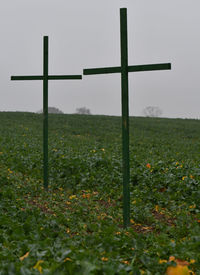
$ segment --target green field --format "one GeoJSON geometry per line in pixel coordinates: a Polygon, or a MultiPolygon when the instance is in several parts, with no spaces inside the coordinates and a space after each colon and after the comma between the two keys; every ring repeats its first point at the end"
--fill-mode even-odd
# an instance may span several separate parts
{"type": "Polygon", "coordinates": [[[31,274],[87,275],[92,274],[131,274],[164,275],[169,265],[177,265],[173,261],[169,263],[169,256],[188,262],[188,268],[196,274],[200,274],[200,120],[192,120],[130,117],[130,121],[131,213],[131,227],[123,230],[122,210],[121,117],[70,115],[49,115],[49,175],[50,187],[47,193],[43,188],[42,175],[42,115],[29,113],[13,113],[1,112],[0,117],[0,275],[31,274]]]}

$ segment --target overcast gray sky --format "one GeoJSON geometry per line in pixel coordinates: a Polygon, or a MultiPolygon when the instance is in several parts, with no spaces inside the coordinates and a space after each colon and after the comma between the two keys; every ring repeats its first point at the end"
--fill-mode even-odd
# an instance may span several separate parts
{"type": "MultiPolygon", "coordinates": [[[[0,50],[0,111],[30,111],[35,112],[42,108],[42,81],[10,81],[10,75],[38,75],[43,73],[43,35],[49,35],[49,74],[82,74],[82,69],[87,68],[113,66],[120,66],[120,22],[119,9],[126,6],[128,15],[129,65],[172,62],[172,71],[162,71],[129,73],[129,94],[130,98],[129,105],[130,115],[141,116],[143,109],[147,106],[157,106],[161,108],[165,117],[200,118],[200,16],[200,0],[194,0],[110,0],[0,0],[0,35],[1,39],[0,50]]],[[[49,106],[56,106],[66,113],[74,113],[76,108],[85,106],[90,109],[93,114],[121,115],[121,87],[119,74],[111,75],[83,76],[83,80],[65,80],[49,81],[49,106]]]]}

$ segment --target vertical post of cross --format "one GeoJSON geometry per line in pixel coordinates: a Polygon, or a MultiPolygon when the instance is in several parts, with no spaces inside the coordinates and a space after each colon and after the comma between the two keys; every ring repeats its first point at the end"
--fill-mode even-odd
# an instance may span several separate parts
{"type": "Polygon", "coordinates": [[[129,183],[130,179],[129,156],[129,109],[128,76],[128,47],[127,43],[128,39],[127,34],[127,9],[120,9],[120,23],[121,45],[121,87],[122,109],[122,146],[123,156],[122,154],[123,160],[123,215],[124,227],[128,227],[130,220],[130,190],[129,183]]]}
{"type": "Polygon", "coordinates": [[[43,153],[44,155],[43,162],[44,170],[43,168],[44,178],[44,185],[45,189],[48,189],[48,36],[44,36],[43,41],[43,100],[43,126],[43,153]]]}

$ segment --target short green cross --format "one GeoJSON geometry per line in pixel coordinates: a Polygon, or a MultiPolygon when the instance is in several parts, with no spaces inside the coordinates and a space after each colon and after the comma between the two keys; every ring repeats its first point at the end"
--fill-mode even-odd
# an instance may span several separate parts
{"type": "Polygon", "coordinates": [[[128,49],[127,42],[128,38],[127,33],[127,9],[123,7],[120,11],[120,22],[121,44],[121,67],[112,67],[100,68],[84,69],[83,74],[86,75],[102,74],[117,73],[121,73],[121,86],[122,108],[122,143],[123,165],[123,219],[125,228],[130,225],[130,189],[129,184],[130,178],[129,155],[129,109],[128,86],[128,73],[131,72],[149,71],[158,70],[171,70],[171,63],[159,64],[152,64],[144,65],[128,66],[128,49]]]}
{"type": "Polygon", "coordinates": [[[48,75],[48,36],[44,36],[43,39],[43,75],[35,76],[11,76],[11,80],[43,80],[43,159],[44,175],[43,173],[44,185],[45,189],[48,189],[48,80],[67,80],[78,79],[82,79],[82,75],[48,75]]]}

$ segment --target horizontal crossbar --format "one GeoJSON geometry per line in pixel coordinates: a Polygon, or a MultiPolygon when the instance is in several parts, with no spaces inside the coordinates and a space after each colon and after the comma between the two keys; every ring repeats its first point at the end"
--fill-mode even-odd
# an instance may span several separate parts
{"type": "Polygon", "coordinates": [[[11,76],[11,80],[43,80],[43,76],[11,76]]]}
{"type": "MultiPolygon", "coordinates": [[[[160,64],[154,64],[140,65],[128,66],[128,72],[137,72],[146,71],[163,70],[170,70],[171,68],[171,63],[162,63],[160,64]]],[[[121,67],[107,67],[103,68],[98,68],[84,69],[83,72],[84,75],[104,74],[115,73],[120,73],[121,71],[121,67]]]]}
{"type": "Polygon", "coordinates": [[[62,79],[64,80],[67,79],[65,80],[70,79],[68,80],[72,79],[70,80],[75,79],[82,79],[82,75],[49,75],[48,78],[50,80],[62,80],[62,79]]]}
{"type": "Polygon", "coordinates": [[[163,63],[159,64],[152,64],[142,65],[128,66],[128,71],[131,72],[149,71],[160,70],[171,70],[171,63],[163,63]]]}
{"type": "MultiPolygon", "coordinates": [[[[82,75],[49,75],[48,78],[50,80],[69,80],[78,79],[82,79],[82,75]]],[[[45,78],[42,76],[11,76],[11,80],[42,80],[45,78]]]]}
{"type": "Polygon", "coordinates": [[[83,72],[84,75],[102,74],[116,73],[120,73],[121,71],[121,67],[107,67],[103,68],[98,68],[84,69],[83,72]]]}

